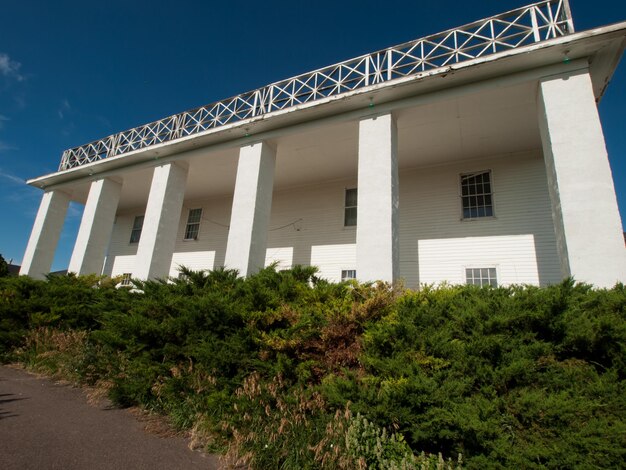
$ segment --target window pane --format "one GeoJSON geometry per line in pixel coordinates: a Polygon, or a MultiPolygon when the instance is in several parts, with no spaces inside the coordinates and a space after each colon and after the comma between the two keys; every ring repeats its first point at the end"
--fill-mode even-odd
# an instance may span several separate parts
{"type": "Polygon", "coordinates": [[[460,176],[461,188],[461,195],[463,218],[475,218],[493,216],[493,209],[490,178],[490,172],[487,171],[478,173],[460,176]]]}
{"type": "Polygon", "coordinates": [[[201,207],[200,209],[193,209],[189,211],[188,221],[187,222],[188,224],[195,223],[199,223],[201,219],[202,211],[201,207]]]}
{"type": "Polygon", "coordinates": [[[186,228],[185,236],[184,238],[189,240],[190,239],[197,239],[199,231],[199,224],[188,224],[186,228]]]}
{"type": "Polygon", "coordinates": [[[347,226],[355,226],[357,223],[357,208],[355,207],[345,208],[345,214],[344,225],[347,226]]]}
{"type": "Polygon", "coordinates": [[[470,285],[483,286],[488,286],[497,287],[497,275],[496,268],[490,267],[484,268],[466,268],[466,284],[470,285]]]}
{"type": "Polygon", "coordinates": [[[199,232],[200,224],[202,213],[202,208],[192,209],[189,212],[187,224],[185,230],[184,240],[193,240],[197,239],[199,232]]]}
{"type": "Polygon", "coordinates": [[[345,207],[356,207],[357,205],[358,196],[357,189],[355,188],[353,189],[347,189],[345,193],[345,207]]]}
{"type": "Polygon", "coordinates": [[[134,220],[129,243],[138,243],[140,240],[144,218],[143,214],[142,216],[136,216],[134,220]]]}
{"type": "Polygon", "coordinates": [[[141,216],[136,216],[134,220],[133,226],[133,230],[141,230],[143,225],[144,220],[144,216],[143,215],[141,216]]]}

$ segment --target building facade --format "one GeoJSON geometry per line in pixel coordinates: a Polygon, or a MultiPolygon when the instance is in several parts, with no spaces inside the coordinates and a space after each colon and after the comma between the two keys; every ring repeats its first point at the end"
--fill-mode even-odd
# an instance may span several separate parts
{"type": "Polygon", "coordinates": [[[604,287],[626,279],[626,255],[619,212],[597,106],[626,44],[626,22],[575,33],[566,0],[543,2],[282,81],[242,95],[182,113],[64,152],[59,171],[27,182],[45,190],[20,272],[38,278],[49,272],[69,201],[84,203],[85,208],[68,271],[147,279],[177,276],[180,265],[195,269],[233,268],[247,276],[272,263],[283,269],[297,264],[318,266],[322,277],[335,281],[345,279],[403,281],[410,287],[440,282],[501,285],[516,284],[548,285],[569,276],[604,287]]]}

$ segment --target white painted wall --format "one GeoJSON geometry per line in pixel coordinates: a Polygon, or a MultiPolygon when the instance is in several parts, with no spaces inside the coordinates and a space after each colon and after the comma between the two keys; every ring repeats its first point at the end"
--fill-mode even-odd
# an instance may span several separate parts
{"type": "Polygon", "coordinates": [[[577,280],[608,288],[626,280],[626,258],[621,221],[606,148],[590,76],[586,73],[577,72],[567,75],[551,77],[540,82],[539,93],[539,122],[544,151],[557,238],[563,276],[572,276],[577,280]]]}
{"type": "Polygon", "coordinates": [[[523,235],[510,235],[418,240],[418,250],[420,263],[419,272],[420,282],[424,284],[437,284],[445,281],[454,284],[461,284],[466,282],[466,268],[476,268],[495,267],[497,272],[498,285],[523,284],[539,285],[539,278],[535,250],[534,237],[531,233],[523,235]]]}
{"type": "MultiPolygon", "coordinates": [[[[491,237],[487,245],[476,240],[474,245],[480,245],[485,252],[499,252],[499,263],[516,263],[517,255],[512,252],[507,256],[507,249],[511,249],[511,237],[532,235],[534,241],[539,284],[558,283],[561,279],[544,164],[539,151],[501,156],[497,158],[459,162],[450,165],[400,172],[400,251],[401,275],[409,288],[423,282],[438,283],[449,279],[450,267],[442,264],[449,262],[451,256],[458,259],[459,273],[468,258],[464,252],[469,249],[465,238],[491,237]],[[491,169],[495,217],[462,221],[459,174],[491,169]],[[441,254],[441,259],[430,257],[424,260],[420,258],[420,243],[432,246],[434,240],[441,240],[448,251],[441,254]],[[427,273],[427,279],[420,279],[420,272],[427,273]]],[[[532,282],[528,276],[519,282],[532,282]]],[[[520,271],[527,269],[519,267],[520,271]]]]}
{"type": "Polygon", "coordinates": [[[57,245],[59,240],[70,200],[69,195],[62,191],[52,190],[44,193],[38,210],[20,269],[20,275],[27,275],[36,279],[43,279],[50,271],[57,245]]]}
{"type": "Polygon", "coordinates": [[[92,181],[73,252],[68,267],[68,271],[81,275],[98,272],[102,270],[106,249],[110,239],[121,191],[121,183],[105,178],[92,181]]]}
{"type": "Polygon", "coordinates": [[[262,269],[265,257],[268,228],[271,210],[276,153],[274,149],[265,142],[259,142],[254,144],[241,147],[239,157],[237,173],[225,260],[226,267],[237,270],[243,275],[248,276],[262,269]]]}
{"type": "MultiPolygon", "coordinates": [[[[561,280],[544,165],[539,151],[488,159],[467,161],[435,167],[400,170],[400,275],[408,287],[416,287],[421,283],[464,282],[464,269],[484,263],[497,266],[500,284],[514,283],[547,284],[561,280]],[[459,195],[459,174],[491,169],[494,191],[495,217],[481,220],[461,221],[461,203],[459,195]]],[[[322,278],[339,281],[342,269],[356,269],[356,227],[343,227],[345,189],[356,187],[356,178],[277,191],[273,195],[265,264],[278,260],[280,269],[296,264],[319,266],[322,278]]],[[[170,275],[177,275],[175,263],[181,263],[197,269],[210,269],[223,265],[233,197],[223,199],[184,201],[170,275]],[[198,240],[183,241],[188,210],[203,207],[203,213],[198,240]]],[[[129,243],[134,216],[143,214],[143,208],[118,215],[104,273],[114,275],[133,271],[128,268],[137,247],[129,243]]]]}
{"type": "Polygon", "coordinates": [[[358,192],[357,257],[357,276],[364,281],[382,280],[388,282],[395,282],[399,277],[398,201],[397,126],[391,113],[361,120],[359,124],[358,175],[359,188],[358,192]]]}

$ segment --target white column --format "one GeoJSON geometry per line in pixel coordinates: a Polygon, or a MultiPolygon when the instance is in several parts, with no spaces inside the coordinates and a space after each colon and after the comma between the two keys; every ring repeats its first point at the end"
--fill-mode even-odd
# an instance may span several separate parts
{"type": "Polygon", "coordinates": [[[362,281],[374,281],[378,280],[393,282],[399,278],[398,183],[397,152],[397,131],[395,122],[391,113],[362,120],[359,127],[357,233],[357,278],[362,281]]]}
{"type": "Polygon", "coordinates": [[[239,158],[229,232],[226,251],[225,264],[227,268],[237,269],[241,275],[248,276],[258,271],[264,267],[266,253],[269,222],[271,209],[275,160],[275,152],[265,141],[240,148],[239,158]]]}
{"type": "Polygon", "coordinates": [[[106,250],[110,240],[121,190],[121,184],[106,177],[92,182],[82,218],[77,238],[69,265],[68,271],[81,275],[86,274],[101,274],[106,250]]]}
{"type": "Polygon", "coordinates": [[[169,274],[172,257],[179,225],[186,184],[187,174],[188,169],[174,163],[169,163],[156,167],[154,171],[142,231],[137,251],[135,268],[133,273],[133,277],[144,280],[151,279],[165,279],[169,274]]]}
{"type": "Polygon", "coordinates": [[[43,280],[50,271],[70,200],[69,195],[59,190],[51,190],[44,193],[33,227],[23,259],[20,274],[43,280]]]}
{"type": "Polygon", "coordinates": [[[611,287],[618,281],[626,281],[626,254],[619,212],[603,134],[589,74],[579,72],[545,79],[540,83],[539,96],[539,122],[556,235],[563,277],[572,276],[578,281],[588,282],[600,287],[611,287]]]}

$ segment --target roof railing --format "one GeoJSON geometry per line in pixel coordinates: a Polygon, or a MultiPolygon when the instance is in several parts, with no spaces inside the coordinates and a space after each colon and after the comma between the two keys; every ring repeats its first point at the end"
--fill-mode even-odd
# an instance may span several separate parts
{"type": "Polygon", "coordinates": [[[223,100],[177,114],[64,151],[58,171],[65,170],[100,160],[201,133],[221,126],[352,91],[361,88],[428,71],[569,34],[574,31],[568,0],[546,0],[456,28],[355,58],[281,81],[223,100]]]}

